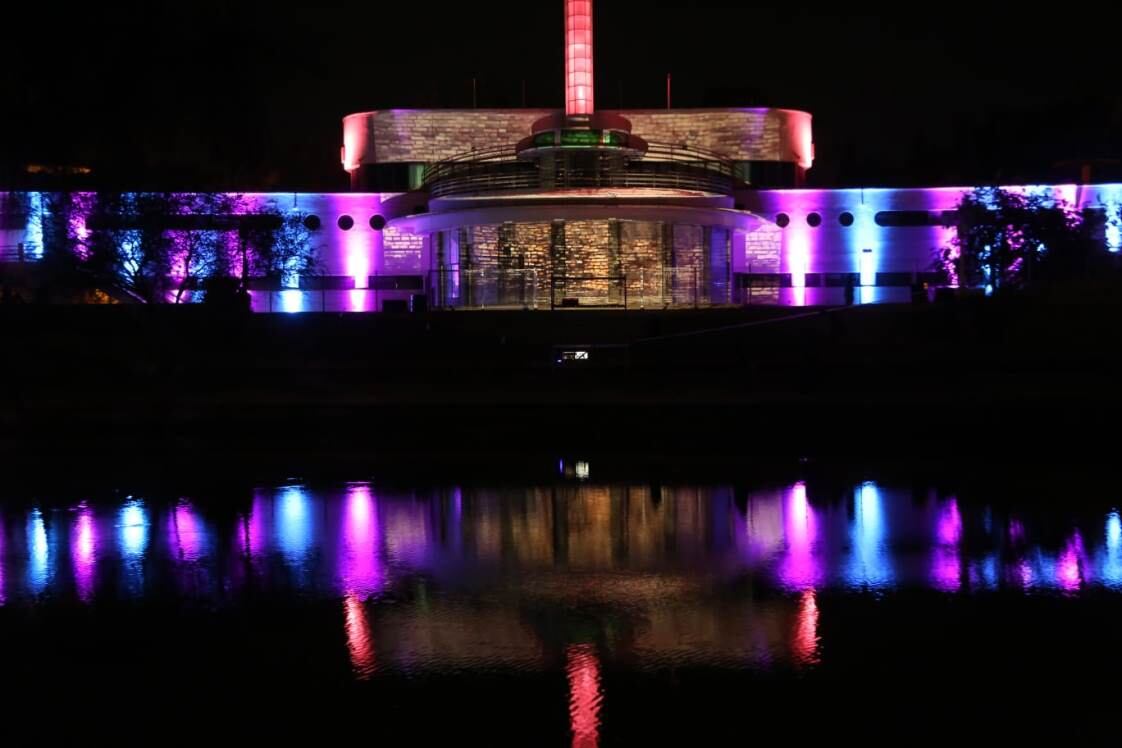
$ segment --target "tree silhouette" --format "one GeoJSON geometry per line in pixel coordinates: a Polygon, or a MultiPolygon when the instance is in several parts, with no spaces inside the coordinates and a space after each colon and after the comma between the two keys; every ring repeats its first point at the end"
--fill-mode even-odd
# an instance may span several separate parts
{"type": "Polygon", "coordinates": [[[994,293],[1037,286],[1095,278],[1112,269],[1113,263],[1102,238],[1104,227],[1103,211],[1080,212],[1056,198],[1047,190],[1012,190],[995,187],[980,187],[964,195],[957,207],[957,234],[950,247],[942,248],[939,264],[967,287],[990,287],[994,293]]]}
{"type": "Polygon", "coordinates": [[[53,286],[69,294],[95,288],[117,296],[149,304],[194,302],[212,291],[220,294],[234,288],[244,295],[251,279],[264,277],[278,282],[291,275],[313,275],[316,271],[316,251],[302,214],[280,212],[274,208],[261,208],[237,193],[105,192],[101,193],[53,193],[44,197],[38,219],[43,227],[45,264],[53,286]]]}

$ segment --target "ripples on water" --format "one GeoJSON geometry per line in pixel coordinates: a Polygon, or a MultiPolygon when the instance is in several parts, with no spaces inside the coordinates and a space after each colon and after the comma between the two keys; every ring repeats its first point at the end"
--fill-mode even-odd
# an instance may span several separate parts
{"type": "Polygon", "coordinates": [[[243,501],[218,503],[192,496],[169,502],[130,497],[116,504],[77,502],[69,507],[27,506],[0,510],[0,607],[30,610],[60,604],[87,606],[160,597],[235,608],[243,595],[270,593],[287,599],[337,601],[339,635],[355,681],[375,681],[387,674],[472,671],[565,672],[572,746],[596,746],[606,699],[604,668],[655,671],[688,665],[765,671],[813,669],[829,663],[820,632],[823,598],[876,597],[906,592],[962,597],[991,594],[1079,596],[1090,590],[1122,590],[1122,517],[1112,508],[1066,527],[1034,526],[1031,513],[962,503],[955,498],[863,483],[839,501],[813,501],[803,483],[749,493],[722,486],[668,488],[571,482],[522,490],[447,489],[408,493],[381,491],[365,483],[324,490],[293,485],[255,491],[243,501]]]}

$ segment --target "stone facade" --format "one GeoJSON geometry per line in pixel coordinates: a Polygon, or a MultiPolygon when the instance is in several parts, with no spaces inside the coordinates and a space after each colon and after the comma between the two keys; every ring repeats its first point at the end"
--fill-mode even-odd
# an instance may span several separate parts
{"type": "Polygon", "coordinates": [[[648,222],[622,222],[622,238],[624,266],[628,281],[629,302],[641,306],[660,303],[664,295],[664,285],[663,268],[669,264],[669,255],[667,241],[669,227],[662,223],[648,222]]]}
{"type": "Polygon", "coordinates": [[[781,254],[783,238],[782,230],[772,224],[764,224],[759,229],[745,234],[744,244],[743,267],[737,269],[743,272],[755,274],[776,274],[780,272],[781,266],[781,254]]]}
{"type": "MultiPolygon", "coordinates": [[[[363,165],[394,163],[433,163],[475,150],[485,150],[510,147],[531,134],[533,122],[556,112],[552,110],[387,110],[350,115],[344,121],[343,163],[347,171],[355,171],[363,165]]],[[[682,109],[677,110],[623,110],[615,112],[631,120],[636,134],[650,141],[686,145],[692,148],[715,152],[732,161],[767,161],[796,163],[808,170],[813,162],[812,116],[804,112],[774,109],[682,109]]]]}
{"type": "Polygon", "coordinates": [[[383,233],[383,274],[397,274],[414,273],[424,267],[424,251],[425,237],[405,232],[389,227],[383,233]]]}
{"type": "MultiPolygon", "coordinates": [[[[736,271],[755,276],[779,275],[782,268],[783,231],[773,224],[764,224],[759,229],[744,234],[743,253],[739,263],[734,260],[733,266],[736,271]]],[[[780,285],[776,278],[769,281],[752,280],[753,287],[749,290],[733,290],[733,301],[740,303],[779,303],[780,285]]]]}
{"type": "Polygon", "coordinates": [[[649,110],[620,112],[632,122],[635,133],[649,140],[671,144],[680,144],[717,153],[732,161],[775,161],[796,163],[808,170],[813,162],[812,122],[809,113],[774,109],[731,109],[685,110],[649,110]]]}

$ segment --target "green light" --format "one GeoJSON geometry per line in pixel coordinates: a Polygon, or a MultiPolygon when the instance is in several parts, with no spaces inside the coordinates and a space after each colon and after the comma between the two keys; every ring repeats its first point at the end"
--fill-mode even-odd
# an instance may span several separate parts
{"type": "MultiPolygon", "coordinates": [[[[610,131],[590,130],[562,130],[560,134],[560,146],[567,148],[622,147],[626,146],[626,138],[624,134],[610,131]]],[[[541,132],[533,138],[534,147],[553,147],[558,145],[555,132],[541,132]]]]}

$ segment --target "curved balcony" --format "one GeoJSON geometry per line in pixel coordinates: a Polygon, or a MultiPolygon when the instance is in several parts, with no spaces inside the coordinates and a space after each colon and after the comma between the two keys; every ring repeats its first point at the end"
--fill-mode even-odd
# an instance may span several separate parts
{"type": "Polygon", "coordinates": [[[667,144],[651,143],[642,159],[629,159],[609,149],[577,149],[559,152],[533,160],[521,159],[515,147],[466,153],[430,166],[424,173],[424,187],[432,198],[445,198],[544,193],[569,190],[606,189],[633,189],[683,191],[726,196],[743,186],[732,163],[717,154],[667,144]]]}

